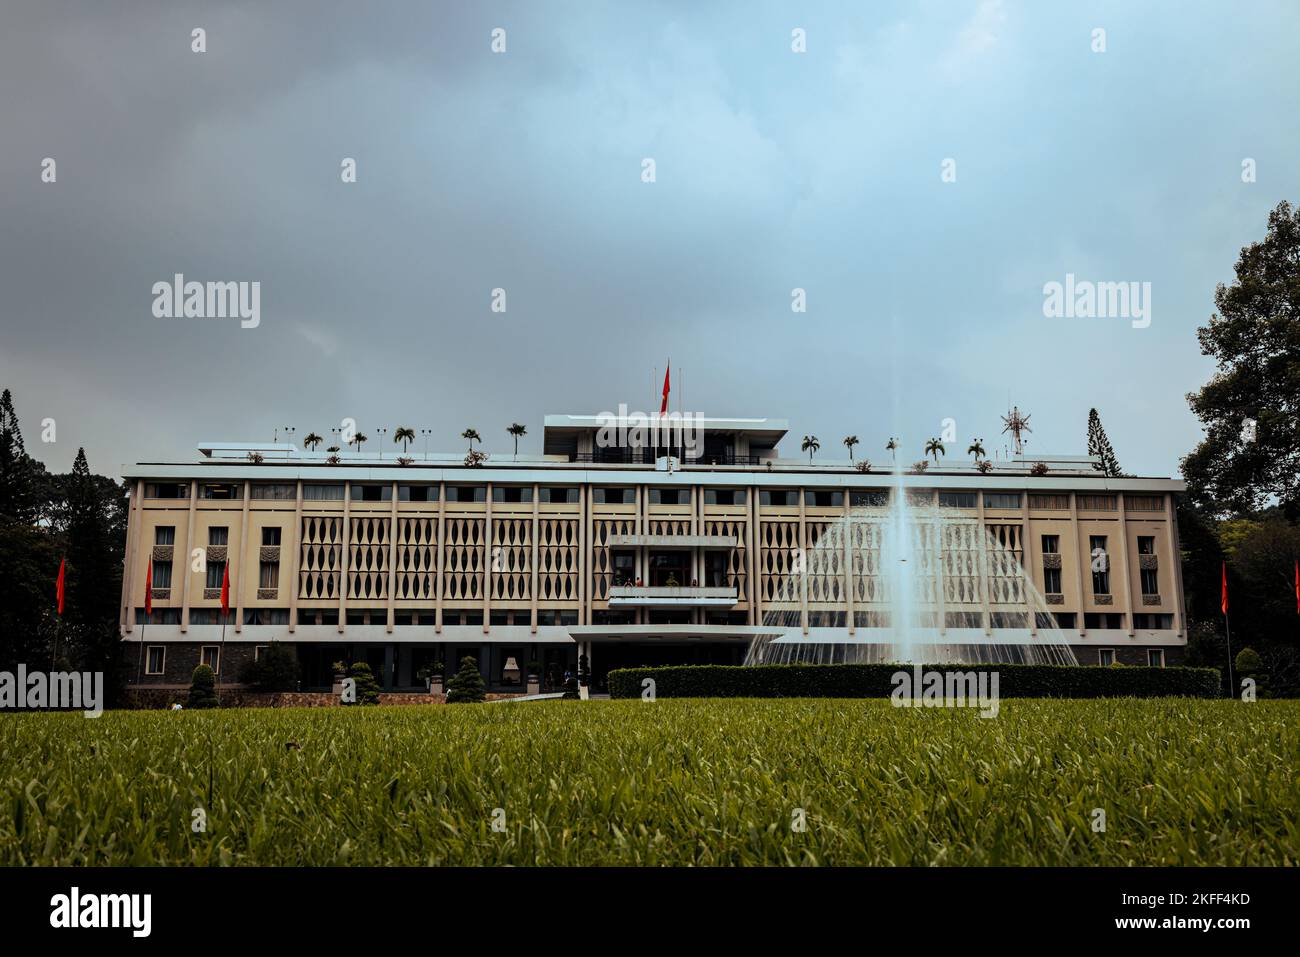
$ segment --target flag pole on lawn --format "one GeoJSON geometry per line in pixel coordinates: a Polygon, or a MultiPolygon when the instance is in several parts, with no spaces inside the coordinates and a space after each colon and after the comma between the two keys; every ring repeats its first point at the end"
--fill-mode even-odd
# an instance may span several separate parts
{"type": "Polygon", "coordinates": [[[51,672],[54,672],[57,655],[57,649],[65,602],[65,588],[66,556],[61,559],[60,566],[56,582],[57,619],[51,659],[51,672]]]}
{"type": "Polygon", "coordinates": [[[1226,573],[1226,561],[1221,566],[1221,607],[1225,622],[1225,632],[1227,643],[1228,665],[1228,683],[1229,697],[1235,697],[1235,684],[1233,672],[1233,660],[1231,646],[1230,628],[1228,611],[1229,606],[1228,583],[1226,573]]]}
{"type": "Polygon", "coordinates": [[[147,565],[144,600],[144,617],[142,621],[139,638],[140,645],[137,678],[137,686],[142,682],[142,676],[145,645],[145,629],[152,612],[152,561],[147,565]]]}
{"type": "Polygon", "coordinates": [[[224,645],[229,608],[229,562],[226,562],[223,572],[223,579],[221,589],[221,603],[223,614],[221,640],[219,648],[218,663],[216,678],[216,694],[218,705],[220,705],[220,686],[221,674],[224,663],[224,645]]]}

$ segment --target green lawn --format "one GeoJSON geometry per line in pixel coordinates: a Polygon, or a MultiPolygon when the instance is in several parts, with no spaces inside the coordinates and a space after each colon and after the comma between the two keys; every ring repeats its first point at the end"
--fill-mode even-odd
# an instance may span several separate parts
{"type": "Polygon", "coordinates": [[[661,700],[460,706],[113,713],[92,721],[77,715],[0,715],[0,864],[969,864],[1034,865],[1297,864],[1300,856],[1300,702],[1224,702],[1177,699],[1060,701],[1005,700],[994,720],[961,709],[898,710],[879,700],[661,700]],[[1092,809],[1106,811],[1106,832],[1092,832],[1092,809]],[[191,830],[196,807],[206,812],[206,832],[191,830]],[[797,807],[806,812],[806,831],[790,827],[797,807]],[[492,830],[495,808],[504,810],[504,831],[492,830]]]}

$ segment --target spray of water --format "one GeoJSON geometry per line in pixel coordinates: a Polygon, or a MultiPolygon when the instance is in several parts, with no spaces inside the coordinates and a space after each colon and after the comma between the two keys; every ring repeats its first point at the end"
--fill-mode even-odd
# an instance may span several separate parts
{"type": "Polygon", "coordinates": [[[764,632],[751,643],[747,664],[873,662],[1078,664],[1075,657],[1011,541],[999,540],[978,518],[957,510],[909,501],[900,471],[896,466],[889,501],[856,508],[823,528],[815,528],[815,543],[791,563],[791,569],[765,603],[764,632]],[[851,599],[855,626],[850,634],[845,610],[851,599]],[[803,607],[809,608],[809,631],[805,634],[803,607]]]}

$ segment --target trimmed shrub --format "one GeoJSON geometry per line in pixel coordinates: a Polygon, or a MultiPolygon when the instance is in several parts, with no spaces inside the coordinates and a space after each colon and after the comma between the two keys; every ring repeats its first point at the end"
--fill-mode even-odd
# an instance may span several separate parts
{"type": "Polygon", "coordinates": [[[214,670],[208,664],[200,664],[194,669],[186,707],[192,709],[214,708],[219,706],[215,692],[216,678],[214,670]]]}
{"type": "Polygon", "coordinates": [[[468,656],[462,658],[459,671],[448,681],[446,703],[473,703],[485,701],[485,686],[475,658],[468,656]]]}
{"type": "Polygon", "coordinates": [[[239,681],[260,692],[284,692],[297,690],[299,678],[299,666],[293,647],[279,643],[271,643],[257,660],[248,661],[239,671],[239,681]]]}
{"type": "Polygon", "coordinates": [[[1256,651],[1248,646],[1242,649],[1237,655],[1234,662],[1236,674],[1243,677],[1255,677],[1260,670],[1262,665],[1260,657],[1256,651]]]}
{"type": "Polygon", "coordinates": [[[354,662],[349,669],[348,674],[355,682],[356,704],[363,705],[375,705],[379,703],[379,687],[370,666],[364,662],[354,662]]]}
{"type": "MultiPolygon", "coordinates": [[[[717,665],[622,669],[609,672],[608,687],[612,698],[638,698],[644,678],[654,679],[657,697],[782,697],[853,698],[889,697],[894,689],[893,674],[915,667],[904,664],[836,664],[810,665],[727,666],[717,665]]],[[[925,671],[998,672],[1000,698],[1084,698],[1176,696],[1212,698],[1221,694],[1218,669],[1177,667],[1163,668],[985,664],[924,666],[925,671]]]]}

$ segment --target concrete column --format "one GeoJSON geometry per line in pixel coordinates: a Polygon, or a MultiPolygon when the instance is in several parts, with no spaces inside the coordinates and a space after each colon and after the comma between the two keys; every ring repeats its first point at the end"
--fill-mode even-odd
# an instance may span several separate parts
{"type": "Polygon", "coordinates": [[[749,607],[749,624],[754,625],[762,624],[759,606],[760,584],[758,580],[758,511],[757,490],[753,485],[746,488],[747,513],[746,532],[746,577],[747,587],[746,591],[749,607]]]}
{"type": "MultiPolygon", "coordinates": [[[[645,488],[639,484],[634,490],[636,512],[634,526],[634,534],[639,535],[645,534],[645,524],[643,498],[645,497],[645,488]]],[[[648,573],[646,549],[642,546],[637,546],[634,553],[635,557],[635,566],[634,579],[641,579],[648,585],[648,573]]]]}
{"type": "MultiPolygon", "coordinates": [[[[1023,557],[1022,568],[1025,580],[1024,587],[1027,589],[1036,587],[1034,574],[1032,570],[1036,567],[1033,556],[1033,541],[1035,536],[1030,533],[1029,492],[1027,488],[1023,493],[1022,506],[1022,553],[1023,557]]],[[[1029,624],[1031,637],[1037,637],[1037,627],[1036,616],[1031,608],[1029,624]]]]}
{"type": "Polygon", "coordinates": [[[299,569],[302,532],[303,484],[300,479],[296,484],[296,495],[294,519],[289,545],[291,549],[290,574],[288,583],[290,591],[289,632],[294,634],[297,624],[300,570],[299,569]]]}
{"type": "Polygon", "coordinates": [[[197,481],[190,480],[190,495],[184,546],[183,550],[174,550],[174,556],[178,554],[181,561],[181,593],[182,607],[180,631],[184,633],[188,632],[190,607],[191,554],[194,547],[194,533],[196,514],[197,481]]]}
{"type": "Polygon", "coordinates": [[[589,582],[592,573],[592,568],[589,550],[588,513],[589,485],[585,482],[579,486],[579,502],[578,531],[579,538],[578,553],[578,563],[579,571],[578,582],[579,614],[578,619],[580,625],[589,624],[590,618],[589,582]]]}
{"type": "MultiPolygon", "coordinates": [[[[980,594],[982,609],[982,623],[985,636],[991,635],[991,607],[989,596],[988,539],[989,535],[985,521],[984,493],[982,489],[978,494],[977,500],[979,533],[977,540],[980,582],[980,594]]],[[[905,489],[902,494],[907,494],[905,489]]]]}
{"type": "Polygon", "coordinates": [[[846,612],[846,621],[848,634],[852,635],[856,633],[855,616],[855,598],[853,590],[854,536],[851,502],[852,495],[851,490],[846,488],[844,492],[844,538],[843,551],[844,573],[844,589],[846,612]]]}
{"type": "Polygon", "coordinates": [[[1131,640],[1134,636],[1133,591],[1132,587],[1127,526],[1126,500],[1123,492],[1117,492],[1117,502],[1119,510],[1119,535],[1123,577],[1123,594],[1125,602],[1125,619],[1127,634],[1131,640]]]}
{"type": "Polygon", "coordinates": [[[809,566],[806,521],[805,489],[801,487],[797,490],[799,513],[799,544],[801,560],[803,564],[803,569],[800,578],[801,628],[804,635],[809,634],[809,618],[807,588],[807,575],[809,566]]]}
{"type": "Polygon", "coordinates": [[[337,629],[338,633],[344,633],[346,624],[350,535],[350,483],[345,481],[341,538],[339,608],[337,629]]]}
{"type": "Polygon", "coordinates": [[[1077,507],[1077,493],[1070,491],[1070,517],[1076,564],[1076,581],[1079,598],[1079,606],[1077,622],[1080,638],[1086,635],[1086,619],[1087,593],[1085,589],[1084,569],[1092,567],[1089,549],[1081,538],[1077,507]]]}
{"type": "Polygon", "coordinates": [[[386,622],[386,633],[391,634],[394,630],[397,562],[398,524],[398,484],[394,481],[391,485],[391,503],[389,532],[390,538],[390,565],[388,579],[388,588],[386,622]]]}
{"type": "Polygon", "coordinates": [[[536,634],[538,626],[538,609],[540,577],[538,564],[539,560],[539,498],[540,486],[535,483],[532,487],[531,553],[530,622],[530,634],[536,634]]]}
{"type": "Polygon", "coordinates": [[[142,497],[143,482],[137,480],[135,489],[130,496],[127,535],[124,553],[124,561],[120,601],[119,624],[125,634],[132,632],[134,627],[134,607],[131,594],[134,564],[137,560],[138,542],[142,534],[141,527],[140,501],[142,497]]]}
{"type": "MultiPolygon", "coordinates": [[[[243,484],[243,495],[239,549],[239,553],[243,560],[236,565],[232,585],[236,590],[235,633],[241,632],[244,614],[246,577],[242,565],[250,563],[249,522],[249,513],[251,489],[251,483],[246,480],[243,484]]],[[[228,548],[228,563],[232,555],[232,549],[228,548]]]]}
{"type": "Polygon", "coordinates": [[[439,500],[437,526],[437,561],[435,579],[435,634],[441,634],[443,625],[443,605],[445,570],[445,541],[446,537],[445,516],[446,482],[439,482],[439,500]]]}
{"type": "Polygon", "coordinates": [[[494,572],[492,509],[493,501],[493,483],[488,482],[486,487],[485,500],[484,561],[483,600],[483,616],[482,629],[484,634],[490,634],[491,600],[494,572]]]}

